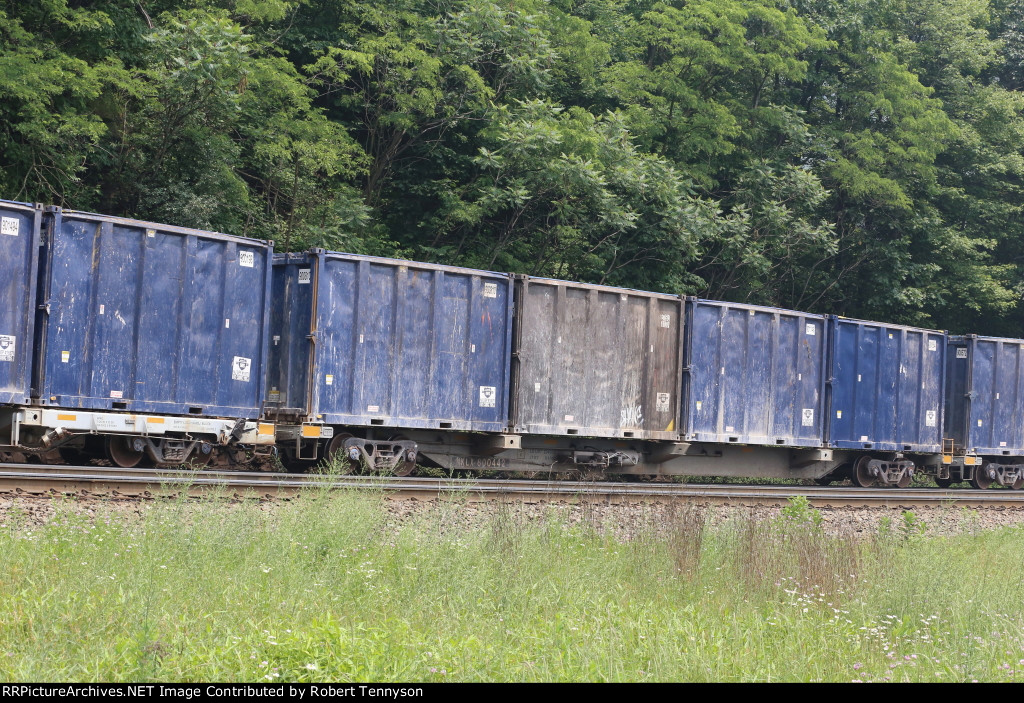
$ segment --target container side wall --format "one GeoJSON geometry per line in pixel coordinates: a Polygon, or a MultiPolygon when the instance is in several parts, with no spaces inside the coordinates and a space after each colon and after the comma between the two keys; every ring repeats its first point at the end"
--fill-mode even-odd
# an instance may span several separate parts
{"type": "Polygon", "coordinates": [[[687,436],[699,441],[748,444],[816,447],[822,445],[823,403],[825,359],[825,317],[779,309],[703,300],[689,300],[688,305],[690,331],[688,384],[690,383],[687,436]]]}
{"type": "Polygon", "coordinates": [[[1004,456],[1024,456],[1024,369],[1024,340],[971,336],[966,339],[970,369],[968,379],[970,396],[967,449],[981,455],[1004,456]]]}
{"type": "Polygon", "coordinates": [[[43,293],[49,312],[42,316],[42,402],[52,406],[142,412],[257,418],[261,414],[267,341],[266,332],[271,247],[270,243],[138,221],[54,209],[45,216],[47,270],[43,293]]]}
{"type": "Polygon", "coordinates": [[[672,296],[544,279],[521,277],[517,283],[519,334],[517,390],[515,427],[517,431],[536,434],[574,434],[583,436],[661,439],[678,438],[679,393],[681,389],[681,346],[682,300],[672,296]]]}
{"type": "Polygon", "coordinates": [[[0,403],[24,404],[28,402],[31,395],[33,339],[36,302],[36,280],[38,265],[38,247],[40,232],[41,211],[32,205],[0,200],[0,315],[0,403]]]}
{"type": "Polygon", "coordinates": [[[507,428],[509,367],[511,356],[512,288],[509,275],[427,264],[323,252],[317,283],[316,338],[313,391],[315,413],[323,423],[395,427],[456,429],[498,432],[507,428]]]}
{"type": "Polygon", "coordinates": [[[833,317],[830,326],[833,349],[831,374],[830,443],[834,447],[936,453],[941,451],[946,335],[942,332],[833,317]]]}

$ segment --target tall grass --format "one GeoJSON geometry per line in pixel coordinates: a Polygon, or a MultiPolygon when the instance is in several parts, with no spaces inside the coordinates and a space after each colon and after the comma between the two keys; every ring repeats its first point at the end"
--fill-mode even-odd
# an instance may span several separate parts
{"type": "Polygon", "coordinates": [[[874,680],[917,681],[1015,680],[1024,674],[1023,529],[1012,528],[942,537],[924,535],[911,514],[868,539],[853,540],[824,534],[813,509],[796,503],[774,519],[739,517],[712,528],[702,509],[680,505],[667,513],[653,511],[628,540],[593,517],[571,525],[555,508],[546,518],[527,520],[515,505],[499,505],[482,525],[470,525],[458,499],[440,504],[397,526],[379,495],[321,492],[284,504],[169,501],[146,503],[141,517],[101,509],[90,517],[69,503],[42,527],[10,517],[0,530],[0,680],[221,680],[225,681],[638,680],[874,680]]]}

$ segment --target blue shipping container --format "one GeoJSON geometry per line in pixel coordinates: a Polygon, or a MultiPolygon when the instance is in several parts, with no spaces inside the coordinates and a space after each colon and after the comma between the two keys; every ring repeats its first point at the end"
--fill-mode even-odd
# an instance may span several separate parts
{"type": "Polygon", "coordinates": [[[275,255],[274,300],[268,406],[270,415],[335,425],[435,428],[501,432],[507,426],[513,299],[510,275],[423,263],[313,250],[309,253],[275,255]]]}
{"type": "Polygon", "coordinates": [[[992,456],[1024,456],[1024,340],[971,336],[950,336],[947,356],[946,435],[953,438],[957,450],[992,456]]]}
{"type": "Polygon", "coordinates": [[[0,403],[29,403],[31,380],[34,318],[35,318],[39,236],[41,220],[41,208],[27,204],[0,200],[0,403]]]}
{"type": "Polygon", "coordinates": [[[262,410],[268,326],[272,244],[266,241],[50,207],[44,216],[44,254],[36,384],[44,404],[60,407],[258,419],[262,410]]]}
{"type": "Polygon", "coordinates": [[[696,441],[764,445],[819,447],[823,445],[823,411],[826,364],[826,320],[825,316],[772,308],[689,298],[687,305],[687,373],[684,377],[687,401],[686,436],[696,441]]]}
{"type": "Polygon", "coordinates": [[[938,331],[835,317],[830,317],[831,348],[829,420],[829,441],[831,446],[840,448],[937,453],[941,450],[946,334],[938,331]]]}

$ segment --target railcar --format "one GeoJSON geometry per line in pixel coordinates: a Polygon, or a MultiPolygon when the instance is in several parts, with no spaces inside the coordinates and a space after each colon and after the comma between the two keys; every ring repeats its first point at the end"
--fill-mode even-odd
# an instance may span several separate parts
{"type": "Polygon", "coordinates": [[[265,391],[272,243],[229,235],[49,207],[0,202],[0,262],[5,280],[0,333],[6,351],[0,349],[0,451],[21,458],[55,450],[70,463],[102,457],[128,468],[147,460],[157,465],[176,465],[188,460],[205,463],[218,455],[248,447],[271,447],[275,439],[271,425],[260,422],[265,391]]]}
{"type": "Polygon", "coordinates": [[[946,365],[946,434],[951,462],[935,477],[939,486],[947,486],[956,481],[968,481],[978,488],[988,488],[994,483],[1016,489],[1024,488],[1024,340],[969,335],[949,337],[946,365]]]}
{"type": "Polygon", "coordinates": [[[418,459],[416,438],[422,430],[473,432],[484,438],[505,431],[508,421],[512,320],[512,281],[508,274],[382,258],[328,252],[318,249],[302,254],[279,254],[274,257],[274,298],[267,417],[275,423],[283,460],[298,468],[339,453],[378,469],[409,473],[418,459]]]}
{"type": "Polygon", "coordinates": [[[855,484],[866,487],[877,485],[909,486],[915,471],[938,472],[945,461],[942,454],[946,333],[939,331],[832,316],[829,324],[830,368],[827,386],[828,444],[838,451],[844,450],[847,457],[846,469],[855,484]]]}

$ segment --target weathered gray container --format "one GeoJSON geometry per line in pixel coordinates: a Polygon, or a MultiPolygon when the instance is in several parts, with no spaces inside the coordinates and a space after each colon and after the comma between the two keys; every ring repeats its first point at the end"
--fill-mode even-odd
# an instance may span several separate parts
{"type": "Polygon", "coordinates": [[[819,447],[823,445],[823,415],[827,349],[827,321],[825,316],[774,308],[696,299],[687,301],[687,394],[686,437],[697,441],[759,445],[819,447]]]}
{"type": "Polygon", "coordinates": [[[212,232],[48,207],[43,220],[44,244],[35,386],[42,404],[56,407],[255,419],[262,413],[267,342],[272,243],[212,232]]]}
{"type": "Polygon", "coordinates": [[[315,250],[300,254],[279,254],[274,257],[274,299],[267,412],[273,417],[337,425],[448,429],[499,432],[506,428],[508,413],[508,385],[512,330],[512,288],[509,274],[315,250]]]}
{"type": "Polygon", "coordinates": [[[522,276],[516,281],[516,354],[513,364],[514,430],[521,433],[677,440],[681,384],[683,299],[676,296],[522,276]]]}
{"type": "Polygon", "coordinates": [[[34,322],[36,303],[36,288],[41,208],[28,204],[0,200],[0,403],[20,404],[29,402],[31,379],[34,322]]]}

